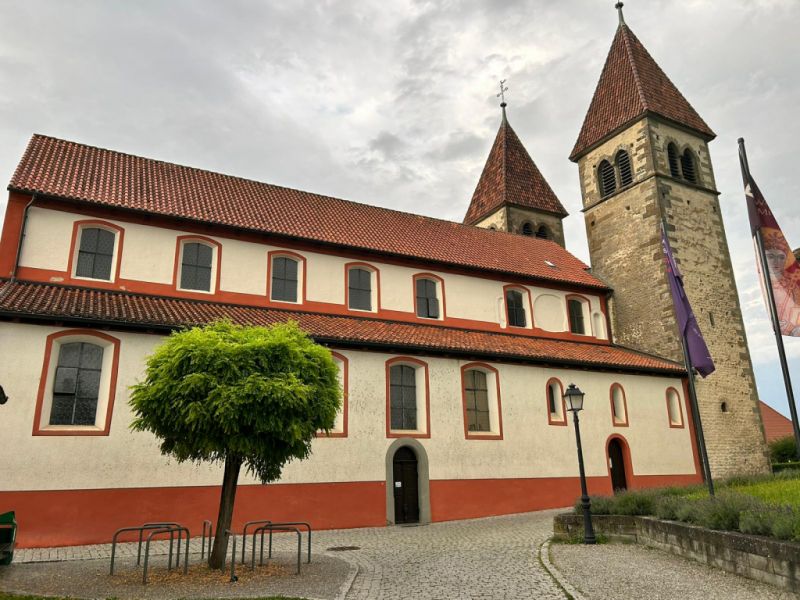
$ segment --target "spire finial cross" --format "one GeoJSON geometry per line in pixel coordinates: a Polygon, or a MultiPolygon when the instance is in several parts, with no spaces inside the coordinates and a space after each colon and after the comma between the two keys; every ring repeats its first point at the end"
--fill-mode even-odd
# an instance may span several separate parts
{"type": "Polygon", "coordinates": [[[619,18],[619,22],[621,25],[625,23],[624,19],[623,10],[622,10],[624,5],[623,2],[619,1],[615,4],[615,8],[617,9],[619,18]]]}
{"type": "Polygon", "coordinates": [[[500,92],[495,96],[501,99],[501,107],[505,108],[506,104],[504,94],[508,89],[508,87],[504,85],[507,79],[502,79],[504,80],[500,80],[499,85],[500,92]]]}

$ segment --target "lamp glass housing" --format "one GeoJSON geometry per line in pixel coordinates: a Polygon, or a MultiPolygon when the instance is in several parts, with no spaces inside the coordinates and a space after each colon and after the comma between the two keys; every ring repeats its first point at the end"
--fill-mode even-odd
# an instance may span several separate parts
{"type": "Polygon", "coordinates": [[[574,384],[570,384],[564,395],[565,402],[568,411],[575,412],[581,411],[583,408],[584,398],[585,394],[574,384]]]}

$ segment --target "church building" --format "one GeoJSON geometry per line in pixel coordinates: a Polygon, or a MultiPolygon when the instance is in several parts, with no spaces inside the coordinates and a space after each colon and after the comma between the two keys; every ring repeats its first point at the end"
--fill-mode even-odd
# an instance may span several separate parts
{"type": "Polygon", "coordinates": [[[768,470],[754,384],[707,145],[714,134],[664,74],[627,26],[621,21],[571,159],[578,163],[592,269],[565,250],[562,221],[567,213],[503,113],[500,126],[462,224],[338,199],[34,134],[12,178],[0,245],[0,382],[10,400],[0,407],[0,438],[7,449],[0,470],[0,512],[16,510],[21,547],[108,542],[118,527],[150,521],[178,521],[198,532],[203,520],[216,518],[222,474],[220,466],[179,464],[162,456],[155,436],[130,431],[129,387],[142,378],[146,358],[170,331],[225,318],[241,324],[267,325],[294,320],[317,341],[329,347],[338,365],[344,400],[333,431],[316,437],[310,459],[288,464],[280,481],[266,486],[241,476],[233,527],[255,518],[310,521],[315,528],[341,528],[444,521],[568,506],[580,492],[574,432],[562,395],[571,382],[587,394],[580,424],[590,493],[607,495],[619,489],[702,482],[683,364],[659,244],[663,216],[718,370],[697,386],[714,475],[768,470]]]}

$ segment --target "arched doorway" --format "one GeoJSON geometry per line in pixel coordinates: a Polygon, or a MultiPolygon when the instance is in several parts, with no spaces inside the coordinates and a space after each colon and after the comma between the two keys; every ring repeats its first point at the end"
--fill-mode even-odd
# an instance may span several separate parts
{"type": "Polygon", "coordinates": [[[625,465],[625,458],[624,454],[623,443],[620,439],[615,437],[610,440],[608,444],[608,455],[609,469],[611,478],[612,488],[614,492],[627,490],[627,475],[625,465]]]}
{"type": "Polygon", "coordinates": [[[417,457],[413,450],[407,446],[403,446],[396,451],[393,458],[393,487],[395,516],[394,520],[395,524],[414,523],[419,523],[419,497],[418,474],[418,464],[417,457]]]}

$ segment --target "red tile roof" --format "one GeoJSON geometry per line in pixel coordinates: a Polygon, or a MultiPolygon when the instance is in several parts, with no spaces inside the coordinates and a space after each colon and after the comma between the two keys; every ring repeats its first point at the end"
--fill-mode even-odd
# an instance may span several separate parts
{"type": "Polygon", "coordinates": [[[587,266],[554,242],[488,230],[338,199],[202,170],[139,157],[39,135],[33,135],[8,189],[175,217],[373,251],[396,256],[601,289],[608,287],[587,272],[587,266]],[[545,261],[555,264],[556,268],[549,267],[545,261]]]}
{"type": "Polygon", "coordinates": [[[654,113],[692,129],[712,140],[715,134],[665,74],[631,30],[623,23],[618,28],[580,133],[569,159],[574,161],[618,128],[649,112],[654,113]]]}
{"type": "Polygon", "coordinates": [[[410,324],[372,319],[232,305],[44,284],[0,281],[0,315],[7,317],[38,317],[64,322],[77,322],[88,320],[110,325],[133,326],[145,329],[170,328],[207,323],[225,317],[242,324],[268,325],[292,319],[319,341],[332,344],[358,343],[367,346],[381,346],[421,351],[483,356],[500,360],[504,358],[538,363],[573,364],[590,367],[658,373],[679,376],[685,371],[678,364],[620,347],[465,330],[439,326],[410,324]]]}
{"type": "Polygon", "coordinates": [[[568,214],[526,150],[504,115],[503,119],[474,193],[464,220],[466,224],[473,225],[489,215],[504,205],[515,205],[555,214],[562,217],[568,214]]]}
{"type": "Polygon", "coordinates": [[[764,427],[766,440],[768,443],[778,439],[789,437],[793,435],[792,421],[762,401],[759,401],[759,407],[764,427]]]}

